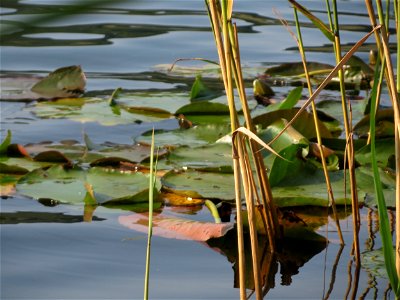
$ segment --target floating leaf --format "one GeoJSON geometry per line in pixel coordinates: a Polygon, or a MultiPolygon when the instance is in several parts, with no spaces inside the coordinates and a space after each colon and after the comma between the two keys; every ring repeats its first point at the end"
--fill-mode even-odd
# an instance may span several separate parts
{"type": "Polygon", "coordinates": [[[192,86],[190,94],[190,101],[193,101],[210,100],[222,94],[221,92],[218,93],[210,89],[203,83],[201,75],[197,75],[195,81],[192,86]]]}
{"type": "Polygon", "coordinates": [[[207,171],[226,172],[233,172],[232,165],[232,148],[230,144],[218,143],[194,148],[186,147],[181,147],[174,149],[168,157],[168,161],[175,165],[175,166],[207,171]]]}
{"type": "MultiPolygon", "coordinates": [[[[265,73],[273,77],[280,76],[304,76],[304,67],[302,62],[296,62],[292,63],[286,63],[266,69],[265,73]]],[[[307,62],[307,69],[310,74],[317,73],[321,73],[326,74],[330,72],[334,67],[334,66],[317,62],[307,62]]]]}
{"type": "MultiPolygon", "coordinates": [[[[387,167],[390,157],[394,154],[395,150],[394,139],[390,138],[385,139],[380,139],[376,140],[376,158],[379,166],[383,167],[387,167]]],[[[371,162],[371,146],[368,144],[358,150],[355,154],[355,158],[357,162],[363,165],[370,164],[371,162]]]]}
{"type": "Polygon", "coordinates": [[[53,166],[47,169],[38,169],[31,172],[24,176],[17,184],[17,191],[20,193],[36,199],[40,199],[44,198],[56,200],[65,203],[83,203],[87,191],[84,185],[89,184],[93,187],[97,203],[102,204],[125,204],[143,202],[148,201],[148,176],[141,173],[121,173],[117,171],[95,168],[91,168],[88,172],[78,168],[71,169],[67,169],[61,166],[53,166]]]}
{"type": "MultiPolygon", "coordinates": [[[[183,240],[206,241],[212,238],[218,238],[224,236],[229,230],[233,229],[234,225],[233,223],[221,223],[217,224],[209,222],[200,222],[182,218],[170,217],[166,217],[161,215],[153,216],[153,235],[163,237],[183,240]]],[[[148,216],[144,214],[134,214],[132,215],[119,217],[119,223],[133,230],[145,233],[147,233],[148,216]]]]}
{"type": "MultiPolygon", "coordinates": [[[[289,121],[295,116],[299,109],[287,109],[283,110],[274,111],[270,112],[259,115],[253,118],[253,123],[262,127],[260,128],[265,128],[276,121],[281,119],[285,119],[289,121]]],[[[309,112],[303,111],[298,117],[291,125],[294,128],[306,138],[308,139],[315,138],[316,134],[313,116],[309,112]]],[[[332,137],[332,135],[323,123],[319,122],[319,126],[321,137],[332,137]]]]}
{"type": "Polygon", "coordinates": [[[217,173],[202,172],[191,170],[187,171],[171,171],[162,177],[161,181],[163,189],[181,195],[193,198],[213,199],[212,198],[230,201],[235,200],[234,189],[233,174],[217,173]]]}
{"type": "Polygon", "coordinates": [[[42,97],[47,99],[60,98],[74,97],[78,96],[83,93],[86,83],[86,78],[80,66],[70,66],[57,69],[41,80],[37,83],[31,88],[32,92],[39,94],[42,97]]]}
{"type": "MultiPolygon", "coordinates": [[[[169,147],[186,146],[194,147],[212,143],[216,141],[230,132],[230,125],[226,123],[219,124],[203,124],[195,126],[186,130],[181,129],[170,131],[155,131],[155,145],[160,147],[165,146],[169,147]]],[[[151,137],[150,132],[147,132],[141,136],[140,136],[135,139],[135,143],[151,145],[151,137]]]]}
{"type": "MultiPolygon", "coordinates": [[[[375,121],[376,129],[376,136],[381,137],[394,136],[394,112],[392,107],[387,109],[381,109],[377,111],[376,116],[376,123],[375,121]]],[[[367,137],[369,132],[370,125],[370,115],[368,114],[359,121],[354,127],[354,131],[358,136],[363,137],[367,137]]]]}
{"type": "Polygon", "coordinates": [[[12,135],[10,130],[7,130],[7,135],[2,142],[0,146],[0,155],[3,155],[7,153],[7,149],[8,147],[11,143],[12,135]]]}
{"type": "Polygon", "coordinates": [[[229,114],[229,108],[227,104],[208,102],[210,101],[202,101],[198,102],[194,102],[190,104],[184,106],[180,108],[176,111],[176,114],[191,115],[207,114],[210,115],[225,115],[229,114]]]}

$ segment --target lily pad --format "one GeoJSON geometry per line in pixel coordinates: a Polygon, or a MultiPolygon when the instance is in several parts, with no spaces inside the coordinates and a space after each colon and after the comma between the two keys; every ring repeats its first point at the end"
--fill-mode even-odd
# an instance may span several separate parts
{"type": "MultiPolygon", "coordinates": [[[[230,132],[230,124],[201,124],[188,129],[179,129],[171,131],[155,131],[155,145],[160,147],[165,146],[170,147],[187,146],[194,147],[208,144],[212,143],[216,141],[230,132]]],[[[151,145],[151,133],[150,131],[135,139],[135,143],[151,145]]]]}
{"type": "Polygon", "coordinates": [[[41,102],[36,104],[36,106],[32,106],[27,109],[38,117],[46,119],[54,119],[65,118],[80,122],[97,122],[105,126],[110,126],[124,124],[128,124],[146,122],[156,122],[170,117],[170,115],[168,114],[156,112],[149,112],[143,113],[143,110],[138,109],[138,110],[131,112],[125,109],[120,109],[118,114],[116,114],[112,107],[108,103],[108,99],[94,98],[85,97],[87,98],[67,99],[62,99],[50,102],[41,102]]]}
{"type": "Polygon", "coordinates": [[[233,174],[220,173],[202,172],[191,170],[185,171],[170,171],[160,179],[164,190],[188,197],[209,199],[213,198],[223,200],[231,201],[235,199],[233,174]]]}
{"type": "MultiPolygon", "coordinates": [[[[287,109],[283,110],[274,111],[256,116],[253,120],[253,124],[260,126],[261,128],[265,128],[274,122],[281,119],[285,119],[289,121],[293,118],[298,111],[298,109],[287,109]]],[[[309,112],[303,111],[299,116],[292,124],[292,126],[305,137],[308,139],[315,138],[316,134],[313,116],[309,112]]],[[[322,122],[319,122],[319,126],[321,137],[332,137],[332,134],[330,132],[322,122]]]]}
{"type": "Polygon", "coordinates": [[[156,113],[173,114],[181,107],[185,105],[190,103],[188,93],[178,92],[172,92],[167,90],[165,91],[151,91],[129,92],[120,92],[116,101],[118,105],[122,108],[132,112],[140,110],[150,112],[152,111],[156,113]]]}
{"type": "MultiPolygon", "coordinates": [[[[376,137],[386,137],[394,135],[394,114],[393,107],[389,109],[381,109],[377,111],[376,116],[376,137]]],[[[354,127],[354,132],[360,137],[367,137],[369,132],[370,117],[371,116],[367,115],[359,121],[354,127]]]]}
{"type": "MultiPolygon", "coordinates": [[[[230,230],[234,228],[234,223],[221,223],[217,224],[208,222],[201,222],[188,219],[173,217],[169,217],[161,215],[157,215],[153,217],[153,235],[168,238],[184,240],[191,240],[204,242],[212,238],[218,238],[223,236],[230,230]]],[[[119,217],[119,223],[133,230],[145,233],[148,233],[148,216],[144,214],[131,214],[133,215],[119,217]]]]}
{"type": "Polygon", "coordinates": [[[213,144],[194,148],[186,147],[180,147],[172,151],[167,160],[176,166],[183,168],[188,168],[207,171],[224,172],[233,172],[232,165],[232,149],[231,145],[223,143],[213,144]]]}
{"type": "Polygon", "coordinates": [[[40,99],[49,99],[71,97],[75,97],[83,93],[86,82],[85,76],[80,66],[70,66],[57,69],[44,78],[36,76],[28,75],[4,76],[1,77],[2,86],[1,90],[0,99],[10,101],[10,100],[19,101],[30,101],[40,99]]]}
{"type": "MultiPolygon", "coordinates": [[[[376,158],[379,166],[383,167],[387,167],[390,157],[394,155],[395,149],[394,140],[395,139],[391,138],[386,139],[376,139],[376,158]]],[[[356,161],[362,165],[371,164],[371,145],[366,145],[358,150],[355,154],[356,161]]]]}
{"type": "Polygon", "coordinates": [[[120,173],[119,171],[96,168],[92,168],[88,171],[77,168],[71,169],[66,169],[61,166],[53,166],[47,169],[38,169],[31,172],[24,176],[17,184],[17,191],[22,194],[39,200],[43,198],[56,200],[65,203],[83,203],[87,191],[85,187],[85,183],[90,184],[97,196],[96,199],[99,204],[121,204],[143,202],[148,201],[148,176],[141,173],[120,173]]]}

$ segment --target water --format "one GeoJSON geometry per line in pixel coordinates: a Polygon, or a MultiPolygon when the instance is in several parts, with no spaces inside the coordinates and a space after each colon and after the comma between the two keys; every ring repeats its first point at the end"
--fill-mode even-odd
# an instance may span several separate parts
{"type": "MultiPolygon", "coordinates": [[[[96,94],[109,94],[116,87],[132,90],[190,90],[191,81],[177,79],[161,70],[160,64],[172,64],[176,58],[201,57],[217,61],[216,51],[203,1],[137,1],[106,4],[89,12],[67,18],[57,18],[30,30],[17,31],[12,38],[1,42],[1,70],[4,75],[26,74],[43,75],[62,66],[80,64],[88,77],[87,91],[96,94]]],[[[67,205],[48,207],[29,199],[17,195],[10,198],[0,200],[4,221],[1,227],[1,299],[138,299],[142,298],[146,240],[145,234],[130,230],[118,223],[118,217],[129,212],[99,208],[95,212],[96,218],[90,223],[82,221],[84,207],[67,205]]],[[[150,283],[150,298],[155,299],[237,299],[239,294],[234,285],[233,261],[227,259],[227,249],[217,250],[204,243],[157,237],[153,238],[150,283]]],[[[282,62],[299,61],[298,51],[284,49],[294,47],[295,43],[273,12],[274,7],[284,19],[292,20],[292,10],[285,1],[236,1],[234,9],[239,31],[242,60],[245,67],[264,67],[282,62]]],[[[150,129],[153,125],[157,128],[172,129],[178,126],[175,118],[152,124],[147,123],[112,126],[102,126],[95,122],[80,123],[66,120],[42,120],[26,112],[29,103],[1,102],[1,134],[2,140],[7,129],[12,129],[14,142],[23,144],[48,140],[80,139],[83,130],[97,143],[108,141],[119,143],[131,143],[133,138],[150,129]]],[[[271,299],[321,299],[328,290],[332,278],[331,274],[335,259],[340,249],[336,233],[329,231],[330,245],[303,265],[296,266],[290,285],[282,285],[278,268],[274,286],[265,297],[271,299]]],[[[29,18],[64,9],[72,1],[23,1],[3,0],[1,4],[2,23],[15,26],[29,18]]],[[[355,43],[369,28],[356,28],[352,25],[369,24],[363,1],[338,1],[343,25],[342,43],[355,43]]],[[[351,219],[342,221],[346,245],[340,257],[330,299],[343,299],[349,282],[348,265],[351,261],[351,219]]],[[[388,280],[373,277],[362,269],[357,298],[366,293],[365,298],[383,298],[388,280]]],[[[163,210],[164,215],[180,216],[188,214],[194,219],[212,221],[207,209],[187,209],[183,213],[166,206],[163,210]]],[[[320,33],[310,27],[302,30],[306,46],[321,46],[328,43],[320,33]]],[[[332,54],[316,51],[308,53],[308,60],[334,64],[332,54]]],[[[370,241],[367,218],[367,209],[363,209],[361,243],[364,250],[370,241]]],[[[323,1],[307,1],[306,6],[315,10],[318,17],[325,18],[323,1]]],[[[357,53],[362,59],[367,59],[368,52],[357,53]]],[[[374,248],[380,248],[378,239],[374,248]]],[[[327,229],[335,230],[332,224],[327,229]]],[[[325,227],[320,231],[325,236],[325,227]]]]}

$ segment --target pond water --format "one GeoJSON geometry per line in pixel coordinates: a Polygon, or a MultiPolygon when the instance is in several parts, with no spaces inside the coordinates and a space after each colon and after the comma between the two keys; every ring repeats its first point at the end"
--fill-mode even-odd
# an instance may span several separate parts
{"type": "MultiPolygon", "coordinates": [[[[87,77],[87,94],[110,95],[117,86],[130,91],[158,91],[189,95],[191,85],[196,74],[188,77],[180,77],[166,71],[168,66],[179,58],[200,57],[211,60],[218,60],[203,1],[113,1],[98,8],[66,18],[57,17],[37,26],[25,28],[26,22],[44,14],[64,11],[72,2],[65,0],[27,0],[23,1],[3,0],[0,9],[2,26],[7,26],[14,31],[12,38],[1,40],[1,72],[4,77],[44,75],[62,66],[81,65],[87,77]]],[[[147,235],[120,225],[119,217],[129,215],[128,211],[98,207],[91,222],[84,222],[84,205],[61,205],[51,207],[17,194],[1,198],[1,299],[141,299],[143,291],[147,235]]],[[[235,244],[212,242],[206,243],[153,236],[150,281],[150,299],[239,299],[239,291],[236,285],[235,244]]],[[[330,242],[325,248],[312,251],[298,259],[293,258],[299,251],[291,250],[292,259],[281,259],[271,276],[267,299],[321,299],[328,295],[330,299],[352,298],[349,289],[353,284],[354,268],[351,255],[352,239],[351,217],[341,220],[346,246],[341,249],[333,222],[319,229],[319,234],[327,235],[330,242]]],[[[94,121],[75,121],[62,118],[50,119],[40,118],[30,113],[31,103],[1,101],[1,141],[8,130],[12,131],[14,143],[37,143],[45,141],[80,140],[84,130],[96,144],[107,142],[130,144],[138,136],[152,128],[168,130],[180,127],[175,117],[158,121],[106,126],[94,121]]],[[[248,80],[268,66],[300,60],[294,41],[280,22],[275,10],[285,19],[293,20],[293,9],[284,1],[235,1],[234,11],[239,30],[242,63],[249,71],[248,80]]],[[[342,40],[343,44],[353,44],[369,30],[369,22],[363,1],[350,1],[339,1],[340,18],[343,25],[342,40]]],[[[353,298],[370,299],[395,298],[387,292],[388,280],[362,268],[358,287],[353,298]]],[[[380,248],[375,212],[363,207],[360,239],[363,250],[380,248]]],[[[162,215],[175,217],[186,216],[198,221],[213,221],[209,211],[203,207],[191,207],[179,208],[167,206],[160,208],[162,215]]],[[[306,25],[302,35],[306,45],[318,47],[329,42],[303,18],[306,25]]],[[[308,52],[308,60],[334,64],[334,56],[319,49],[308,52]]],[[[323,1],[307,1],[306,5],[323,19],[325,7],[323,1]]],[[[364,60],[368,60],[368,50],[356,54],[364,60]]],[[[277,87],[277,93],[286,94],[287,87],[277,87]]],[[[193,62],[180,62],[184,66],[199,65],[193,62]]]]}

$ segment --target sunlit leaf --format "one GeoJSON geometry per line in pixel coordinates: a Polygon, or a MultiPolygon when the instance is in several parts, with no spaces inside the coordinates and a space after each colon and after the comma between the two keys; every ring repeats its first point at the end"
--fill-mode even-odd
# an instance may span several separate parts
{"type": "Polygon", "coordinates": [[[85,185],[89,184],[92,186],[96,200],[98,204],[128,204],[148,201],[148,176],[141,173],[121,173],[112,169],[108,170],[97,168],[92,168],[87,171],[77,168],[71,169],[67,169],[61,166],[54,166],[47,169],[38,169],[31,172],[21,178],[17,185],[17,192],[36,199],[40,199],[44,198],[56,200],[65,203],[83,203],[87,192],[85,185]]]}
{"type": "Polygon", "coordinates": [[[7,149],[10,144],[11,144],[12,134],[10,130],[7,130],[7,134],[3,141],[2,142],[0,146],[0,155],[3,155],[7,153],[7,149]]]}
{"type": "MultiPolygon", "coordinates": [[[[209,222],[200,222],[182,218],[162,216],[163,215],[157,215],[153,217],[153,229],[152,234],[156,236],[183,240],[206,241],[212,238],[217,238],[225,235],[229,230],[233,229],[234,225],[233,223],[223,223],[217,224],[209,222]]],[[[119,223],[133,230],[140,232],[147,233],[148,216],[144,214],[134,214],[126,216],[119,216],[119,223]]]]}
{"type": "Polygon", "coordinates": [[[190,94],[190,99],[193,103],[193,101],[210,100],[222,94],[221,92],[217,93],[218,92],[213,91],[209,88],[203,83],[201,75],[197,75],[195,81],[192,86],[190,94]]]}
{"type": "MultiPolygon", "coordinates": [[[[155,131],[155,146],[167,146],[174,147],[187,145],[186,146],[194,147],[212,143],[216,141],[230,132],[230,128],[229,124],[224,123],[220,124],[204,124],[195,126],[186,130],[181,129],[170,131],[155,131]]],[[[145,144],[150,145],[151,139],[150,132],[148,132],[138,137],[134,141],[140,144],[145,144]]]]}
{"type": "Polygon", "coordinates": [[[202,172],[190,170],[178,172],[172,170],[162,177],[161,182],[165,190],[181,195],[193,198],[201,198],[208,199],[213,198],[230,201],[235,200],[234,189],[233,174],[218,173],[202,172]]]}
{"type": "MultiPolygon", "coordinates": [[[[291,120],[295,115],[299,109],[286,109],[282,110],[274,111],[270,112],[259,115],[253,118],[253,123],[262,127],[265,128],[274,122],[281,119],[291,120]]],[[[315,129],[313,116],[309,113],[304,110],[294,122],[293,121],[292,127],[294,128],[306,138],[309,139],[316,137],[316,133],[315,129]]],[[[323,123],[319,122],[319,126],[321,137],[332,137],[332,135],[323,123]]]]}
{"type": "Polygon", "coordinates": [[[69,66],[60,68],[52,72],[47,76],[41,80],[37,83],[31,88],[32,92],[39,94],[42,97],[47,99],[58,98],[74,97],[78,96],[83,93],[86,83],[86,78],[80,66],[69,66]]]}
{"type": "Polygon", "coordinates": [[[168,161],[169,161],[176,166],[208,171],[227,172],[232,172],[232,148],[230,144],[218,143],[194,148],[186,147],[181,147],[174,149],[168,157],[168,161]]]}

